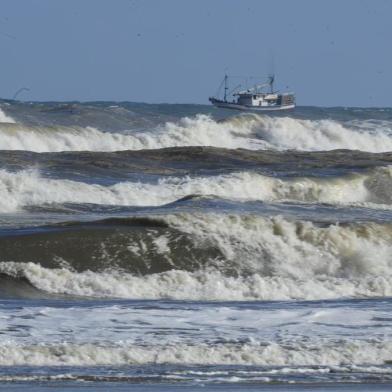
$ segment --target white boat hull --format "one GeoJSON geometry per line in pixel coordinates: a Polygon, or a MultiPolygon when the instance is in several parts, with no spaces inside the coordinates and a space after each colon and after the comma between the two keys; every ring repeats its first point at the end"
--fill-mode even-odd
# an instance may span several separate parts
{"type": "Polygon", "coordinates": [[[237,103],[234,103],[222,101],[214,99],[211,99],[211,103],[215,106],[221,108],[236,110],[243,111],[256,111],[258,112],[275,111],[294,109],[295,108],[295,104],[284,105],[264,106],[255,106],[241,105],[237,103]]]}

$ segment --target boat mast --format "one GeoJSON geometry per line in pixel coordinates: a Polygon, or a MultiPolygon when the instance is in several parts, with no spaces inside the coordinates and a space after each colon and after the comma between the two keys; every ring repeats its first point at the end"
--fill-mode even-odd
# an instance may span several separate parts
{"type": "Polygon", "coordinates": [[[224,81],[224,100],[226,103],[227,99],[227,92],[228,88],[227,83],[228,78],[227,74],[225,74],[224,81]]]}

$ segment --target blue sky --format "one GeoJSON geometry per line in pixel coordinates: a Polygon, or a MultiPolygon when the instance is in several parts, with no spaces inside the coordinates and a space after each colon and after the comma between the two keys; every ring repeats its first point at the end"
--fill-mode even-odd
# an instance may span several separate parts
{"type": "Polygon", "coordinates": [[[288,88],[296,92],[298,104],[328,106],[392,106],[392,53],[391,49],[392,29],[392,1],[384,0],[268,0],[1,0],[0,26],[1,68],[0,97],[11,98],[20,87],[27,87],[31,90],[22,92],[19,98],[27,100],[120,100],[146,102],[206,103],[209,95],[215,92],[225,70],[234,75],[266,75],[271,71],[272,57],[277,80],[277,88],[288,88]]]}

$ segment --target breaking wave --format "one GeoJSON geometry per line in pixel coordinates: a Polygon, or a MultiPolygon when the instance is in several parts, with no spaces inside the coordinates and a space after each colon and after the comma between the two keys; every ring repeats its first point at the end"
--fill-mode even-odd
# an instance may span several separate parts
{"type": "Polygon", "coordinates": [[[290,201],[312,203],[325,203],[346,205],[350,204],[363,205],[375,208],[389,208],[392,203],[392,166],[372,169],[364,173],[357,173],[336,177],[319,178],[305,177],[298,177],[281,179],[267,176],[252,172],[243,172],[207,177],[177,177],[161,178],[157,183],[148,183],[127,181],[108,186],[92,184],[69,180],[51,179],[42,177],[37,170],[24,170],[15,173],[0,169],[0,212],[11,212],[19,210],[25,207],[56,203],[88,203],[110,205],[133,206],[157,206],[167,204],[190,195],[204,195],[243,201],[252,201],[281,202],[290,201]]]}
{"type": "Polygon", "coordinates": [[[271,149],[279,149],[284,150],[289,149],[309,151],[343,149],[358,150],[372,152],[383,152],[392,150],[392,123],[388,121],[372,121],[360,123],[354,122],[341,123],[335,120],[324,119],[320,120],[297,119],[288,117],[281,118],[277,117],[270,117],[252,116],[251,121],[253,132],[261,139],[266,141],[271,149]]]}
{"type": "MultiPolygon", "coordinates": [[[[118,366],[133,364],[141,365],[150,363],[159,364],[216,365],[248,365],[271,366],[312,366],[316,365],[331,366],[342,366],[341,371],[350,369],[344,369],[344,365],[350,366],[371,363],[374,367],[369,369],[383,374],[389,373],[387,369],[377,369],[376,365],[383,365],[390,362],[391,357],[392,341],[370,341],[362,340],[336,341],[312,343],[307,342],[273,343],[254,344],[250,343],[235,344],[223,343],[215,345],[198,344],[140,345],[123,342],[117,345],[109,346],[101,344],[72,344],[68,343],[33,345],[20,345],[5,343],[0,344],[0,366],[19,366],[23,365],[44,366],[85,366],[108,365],[118,366]]],[[[262,381],[269,381],[266,376],[262,381]]]]}
{"type": "MultiPolygon", "coordinates": [[[[392,124],[387,121],[371,121],[360,123],[351,122],[343,123],[333,120],[305,120],[286,117],[276,117],[253,115],[241,115],[219,122],[206,115],[198,115],[194,117],[185,117],[177,122],[168,122],[148,132],[116,133],[105,132],[91,127],[83,128],[25,126],[21,124],[0,124],[0,150],[26,150],[40,152],[79,151],[83,150],[100,151],[133,150],[188,146],[210,146],[226,148],[265,149],[284,150],[288,149],[312,151],[322,150],[347,149],[375,152],[392,151],[392,124]]],[[[0,118],[11,120],[9,117],[0,116],[0,118]]]]}
{"type": "Polygon", "coordinates": [[[162,238],[161,233],[148,232],[146,236],[153,240],[156,248],[148,249],[146,242],[139,238],[128,244],[129,251],[143,256],[147,263],[153,251],[171,265],[171,269],[160,273],[140,274],[128,273],[107,264],[105,269],[100,271],[85,270],[79,273],[64,263],[63,267],[47,268],[33,262],[22,262],[4,261],[0,263],[0,273],[15,279],[25,279],[37,289],[50,293],[82,296],[151,299],[166,298],[200,300],[255,300],[318,299],[350,297],[392,296],[392,226],[370,223],[362,224],[318,226],[308,221],[290,221],[280,217],[269,218],[239,215],[182,213],[154,218],[178,232],[177,238],[162,238]],[[193,249],[200,250],[198,266],[191,270],[181,267],[178,242],[181,237],[186,237],[192,244],[192,254],[197,254],[193,249]]]}
{"type": "Polygon", "coordinates": [[[15,120],[11,117],[5,114],[3,110],[1,108],[0,110],[0,123],[15,123],[15,120]]]}

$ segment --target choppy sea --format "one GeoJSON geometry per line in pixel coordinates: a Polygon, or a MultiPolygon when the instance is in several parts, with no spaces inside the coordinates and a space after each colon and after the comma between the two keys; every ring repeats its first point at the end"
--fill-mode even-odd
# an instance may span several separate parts
{"type": "Polygon", "coordinates": [[[392,386],[392,108],[331,108],[299,107],[295,111],[269,115],[243,114],[200,105],[145,104],[104,102],[80,103],[24,103],[0,100],[0,390],[42,391],[123,390],[157,391],[182,390],[344,391],[361,390],[388,391],[392,386]]]}

